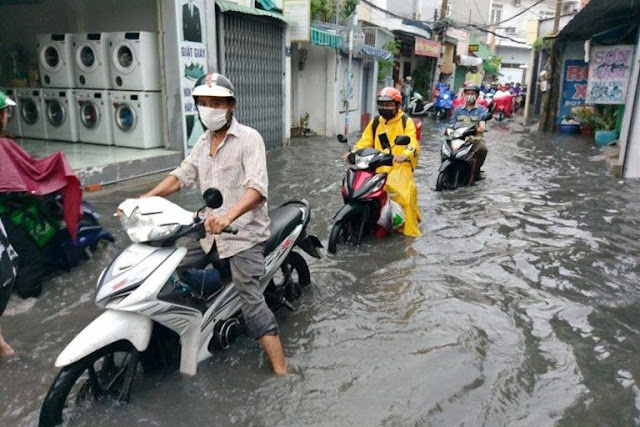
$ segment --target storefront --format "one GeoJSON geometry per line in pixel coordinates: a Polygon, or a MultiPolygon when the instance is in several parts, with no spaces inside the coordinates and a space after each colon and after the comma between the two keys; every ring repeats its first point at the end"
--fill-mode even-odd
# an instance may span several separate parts
{"type": "Polygon", "coordinates": [[[204,73],[216,70],[227,73],[236,86],[239,98],[237,118],[262,132],[268,148],[280,147],[287,136],[285,118],[286,26],[281,14],[224,1],[184,0],[108,0],[80,2],[69,0],[43,0],[36,2],[13,2],[0,6],[3,24],[0,30],[0,87],[14,96],[19,104],[8,130],[18,143],[38,158],[54,151],[63,151],[84,185],[103,184],[170,169],[176,166],[203,132],[191,94],[194,82],[204,73]]]}
{"type": "Polygon", "coordinates": [[[639,2],[625,4],[593,2],[586,5],[558,35],[558,59],[563,65],[556,74],[556,79],[551,83],[552,93],[559,89],[557,105],[553,105],[552,115],[558,124],[566,116],[576,119],[583,125],[589,124],[596,129],[595,142],[601,144],[618,141],[620,148],[619,166],[621,175],[628,178],[640,178],[640,98],[638,94],[640,74],[639,22],[640,6],[639,2]],[[605,23],[599,18],[604,15],[609,17],[605,23]]]}

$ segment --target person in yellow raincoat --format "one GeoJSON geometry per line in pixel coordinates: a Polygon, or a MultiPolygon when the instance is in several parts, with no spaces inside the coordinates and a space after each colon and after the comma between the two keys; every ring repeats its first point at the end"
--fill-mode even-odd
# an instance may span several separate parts
{"type": "Polygon", "coordinates": [[[377,173],[388,172],[386,188],[392,199],[403,208],[405,215],[405,223],[400,231],[407,236],[420,236],[419,222],[422,220],[417,198],[417,191],[413,174],[416,167],[420,151],[420,145],[416,137],[416,131],[414,123],[401,109],[402,98],[401,93],[396,89],[389,86],[381,90],[377,98],[378,111],[380,116],[369,122],[360,139],[354,147],[354,151],[369,147],[381,151],[385,151],[385,147],[380,138],[385,134],[389,144],[391,152],[394,156],[394,166],[383,166],[377,169],[377,173]],[[409,145],[395,145],[396,136],[407,135],[410,139],[409,145]]]}

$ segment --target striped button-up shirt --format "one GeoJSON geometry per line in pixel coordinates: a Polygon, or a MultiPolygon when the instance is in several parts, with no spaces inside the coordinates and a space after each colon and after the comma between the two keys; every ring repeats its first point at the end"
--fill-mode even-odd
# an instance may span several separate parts
{"type": "Polygon", "coordinates": [[[181,187],[193,185],[197,178],[202,192],[211,187],[219,188],[223,196],[223,206],[214,210],[207,208],[204,216],[213,215],[221,218],[240,200],[247,189],[252,187],[265,198],[257,207],[236,219],[232,224],[239,230],[236,235],[225,233],[218,235],[209,235],[200,241],[202,247],[207,253],[216,244],[220,258],[227,258],[265,241],[269,236],[269,221],[267,204],[268,192],[268,177],[266,161],[265,145],[262,137],[256,130],[241,124],[234,118],[226,136],[217,149],[213,156],[210,156],[211,131],[206,131],[194,146],[191,152],[183,161],[180,166],[170,173],[179,180],[181,187]]]}

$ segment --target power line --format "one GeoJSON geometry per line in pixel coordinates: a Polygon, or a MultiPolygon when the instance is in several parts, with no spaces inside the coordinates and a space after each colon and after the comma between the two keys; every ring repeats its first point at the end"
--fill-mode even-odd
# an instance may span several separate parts
{"type": "Polygon", "coordinates": [[[495,26],[499,26],[499,25],[514,19],[528,11],[534,7],[548,0],[539,0],[530,6],[524,9],[518,13],[512,16],[511,17],[496,23],[492,23],[487,27],[495,26]]]}
{"type": "Polygon", "coordinates": [[[477,3],[477,0],[473,0],[475,7],[480,17],[485,24],[487,23],[483,16],[482,12],[481,12],[479,7],[477,3]]]}

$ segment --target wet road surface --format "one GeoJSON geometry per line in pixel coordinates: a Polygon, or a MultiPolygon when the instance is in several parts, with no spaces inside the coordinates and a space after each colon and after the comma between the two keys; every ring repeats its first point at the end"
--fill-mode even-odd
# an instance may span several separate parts
{"type": "MultiPolygon", "coordinates": [[[[640,332],[638,266],[640,247],[640,181],[620,183],[607,174],[603,162],[592,157],[600,153],[586,139],[534,134],[518,123],[490,123],[487,179],[472,188],[437,194],[434,189],[439,159],[439,125],[426,118],[423,133],[423,154],[416,174],[423,217],[421,239],[398,237],[364,243],[360,248],[340,248],[337,256],[310,261],[313,285],[303,296],[295,313],[280,312],[278,316],[286,354],[301,374],[275,379],[258,345],[246,337],[202,364],[193,379],[170,373],[148,377],[136,386],[131,405],[101,404],[79,414],[69,425],[257,425],[369,426],[374,425],[631,425],[640,423],[640,332]]],[[[35,425],[43,397],[55,375],[54,360],[67,343],[100,312],[93,305],[95,283],[102,268],[127,244],[127,239],[110,213],[123,198],[139,194],[150,186],[148,178],[110,188],[89,197],[104,216],[103,223],[120,239],[115,246],[103,247],[92,261],[47,283],[40,299],[12,300],[2,320],[3,332],[20,355],[0,364],[0,425],[35,425]]],[[[346,166],[338,159],[344,148],[332,140],[308,139],[269,154],[271,207],[292,198],[307,198],[312,204],[311,230],[326,243],[333,214],[342,206],[338,188],[346,166]]],[[[189,191],[172,198],[187,207],[198,206],[197,191],[189,191]]]]}

